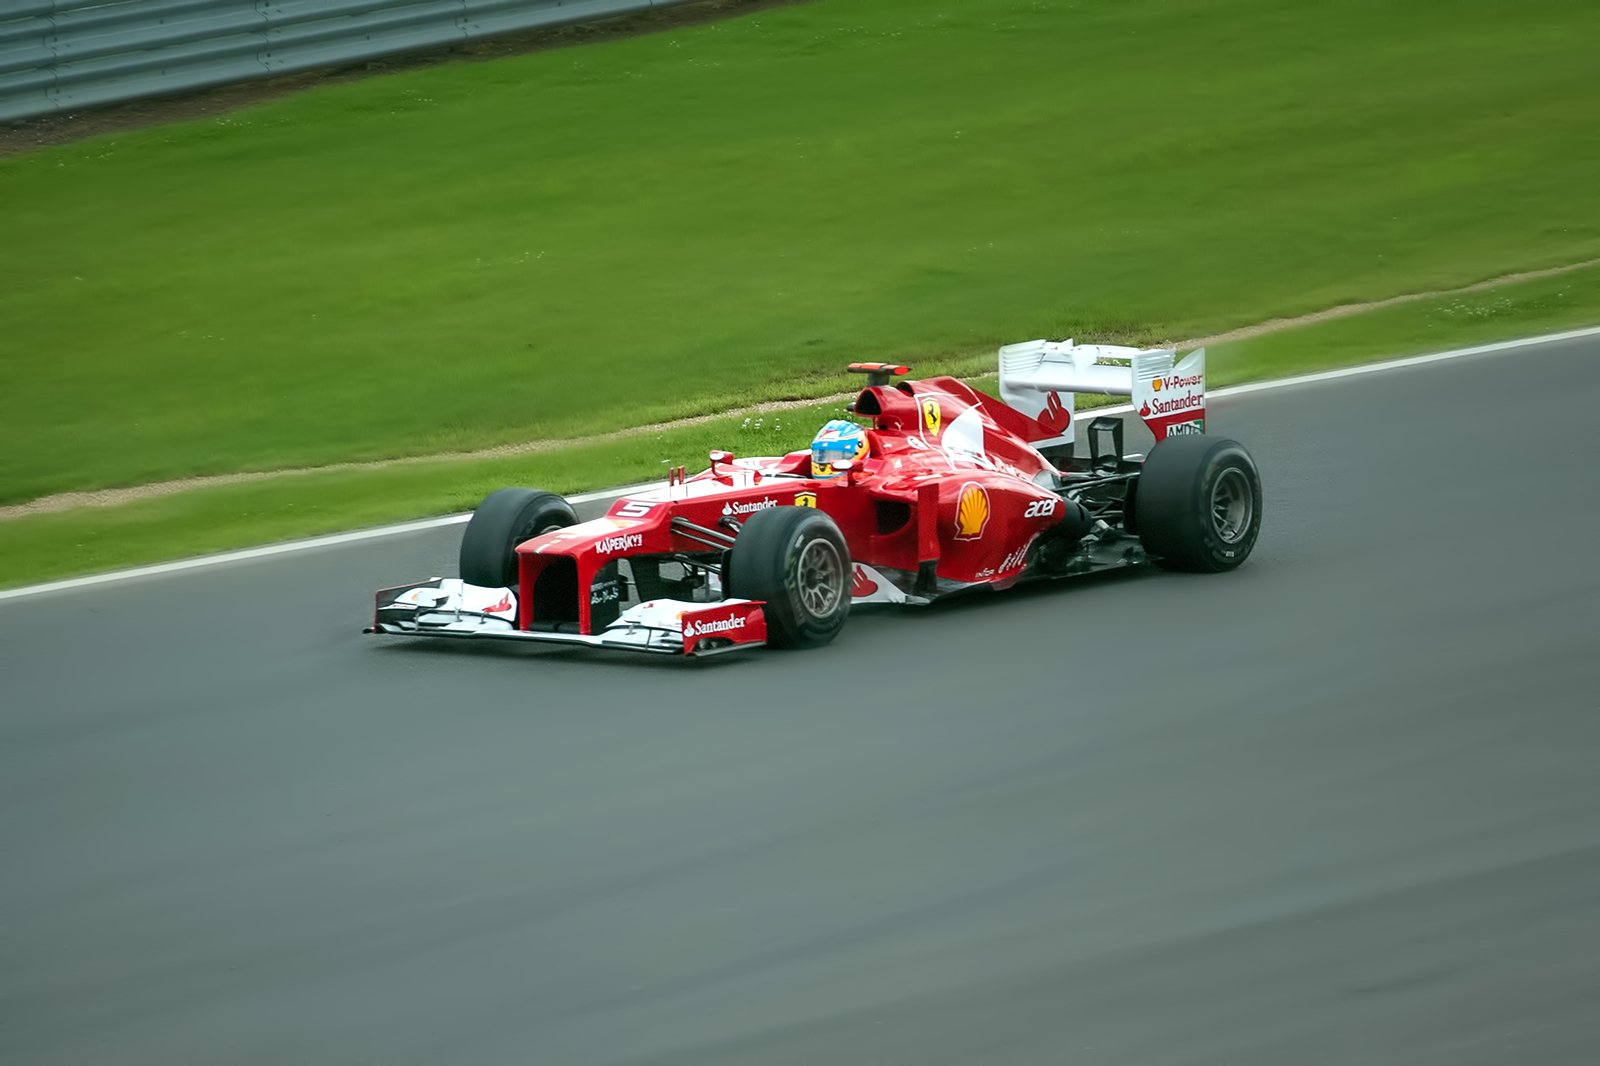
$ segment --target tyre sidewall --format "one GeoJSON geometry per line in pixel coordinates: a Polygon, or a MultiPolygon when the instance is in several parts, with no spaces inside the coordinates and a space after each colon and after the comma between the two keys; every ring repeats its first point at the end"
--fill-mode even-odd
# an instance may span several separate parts
{"type": "Polygon", "coordinates": [[[1218,571],[1230,570],[1238,566],[1250,555],[1258,535],[1262,516],[1260,478],[1254,462],[1241,446],[1227,442],[1219,442],[1225,444],[1208,455],[1196,481],[1193,504],[1194,534],[1195,545],[1207,570],[1218,571]],[[1230,470],[1237,470],[1243,473],[1252,494],[1251,518],[1243,536],[1232,542],[1225,540],[1217,530],[1211,512],[1212,494],[1219,480],[1230,470]]]}
{"type": "Polygon", "coordinates": [[[469,584],[502,587],[514,586],[518,580],[517,545],[549,529],[566,527],[576,523],[576,515],[565,499],[556,494],[539,490],[508,488],[491,493],[476,509],[463,535],[459,560],[461,577],[469,584]]]}
{"type": "MultiPolygon", "coordinates": [[[[805,521],[787,538],[783,564],[784,584],[788,610],[794,619],[794,627],[807,645],[830,642],[845,623],[851,601],[849,554],[842,537],[833,523],[824,519],[805,521]],[[831,548],[837,558],[842,583],[839,592],[839,601],[829,613],[819,616],[813,614],[803,605],[800,586],[802,557],[813,543],[819,541],[831,548]]],[[[807,518],[822,519],[819,514],[807,518]]]]}
{"type": "Polygon", "coordinates": [[[764,601],[769,643],[775,647],[803,647],[829,643],[845,624],[850,608],[850,556],[843,535],[830,517],[812,508],[779,507],[756,514],[745,522],[729,558],[728,592],[731,597],[764,601]],[[818,539],[828,543],[837,554],[840,567],[839,599],[833,610],[820,617],[811,614],[801,603],[801,559],[808,546],[818,539]]]}
{"type": "Polygon", "coordinates": [[[1249,453],[1235,440],[1185,437],[1159,442],[1150,454],[1137,488],[1137,526],[1147,551],[1165,568],[1190,571],[1217,572],[1234,569],[1251,554],[1259,532],[1262,513],[1262,493],[1259,472],[1249,453]],[[1242,473],[1252,494],[1252,516],[1243,536],[1230,544],[1216,530],[1210,510],[1211,495],[1218,481],[1232,469],[1242,473]]]}

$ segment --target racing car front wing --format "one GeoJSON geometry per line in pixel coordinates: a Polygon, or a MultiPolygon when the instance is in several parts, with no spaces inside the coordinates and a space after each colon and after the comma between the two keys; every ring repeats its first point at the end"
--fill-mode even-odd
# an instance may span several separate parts
{"type": "Polygon", "coordinates": [[[516,640],[697,657],[763,646],[767,635],[762,602],[732,598],[710,603],[658,599],[631,605],[599,633],[583,634],[575,621],[535,623],[528,629],[518,628],[517,590],[470,585],[458,579],[435,578],[425,582],[378,590],[373,623],[362,632],[392,635],[516,640]]]}

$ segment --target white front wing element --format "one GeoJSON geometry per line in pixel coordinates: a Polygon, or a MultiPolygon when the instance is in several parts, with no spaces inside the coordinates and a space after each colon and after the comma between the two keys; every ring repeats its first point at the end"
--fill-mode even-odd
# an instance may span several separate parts
{"type": "MultiPolygon", "coordinates": [[[[703,614],[713,608],[731,607],[754,602],[742,599],[724,599],[709,603],[659,599],[632,605],[600,633],[588,634],[541,629],[524,631],[517,628],[516,594],[513,589],[480,587],[455,579],[437,579],[381,599],[372,631],[402,635],[425,635],[504,638],[676,654],[685,654],[685,614],[703,614]]],[[[760,643],[746,643],[733,646],[753,647],[760,643]]]]}
{"type": "Polygon", "coordinates": [[[1036,340],[1003,346],[999,350],[999,396],[1008,406],[1048,426],[1065,423],[1057,436],[1032,441],[1040,449],[1074,442],[1073,413],[1076,393],[1081,392],[1133,397],[1143,381],[1147,391],[1151,383],[1178,369],[1191,371],[1198,356],[1198,393],[1203,416],[1203,349],[1186,357],[1175,369],[1176,350],[1097,344],[1080,345],[1069,339],[1062,341],[1036,340]]]}
{"type": "Polygon", "coordinates": [[[384,599],[379,605],[380,615],[386,613],[396,621],[409,621],[414,628],[465,634],[484,632],[509,632],[515,630],[517,615],[516,593],[510,588],[490,588],[470,585],[456,579],[436,580],[427,584],[416,586],[384,599]]]}

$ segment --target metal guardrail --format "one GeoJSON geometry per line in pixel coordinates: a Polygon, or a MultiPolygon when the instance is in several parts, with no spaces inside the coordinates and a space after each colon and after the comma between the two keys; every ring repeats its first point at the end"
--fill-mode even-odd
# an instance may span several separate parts
{"type": "Polygon", "coordinates": [[[0,122],[354,62],[504,33],[597,19],[681,4],[690,0],[0,0],[0,122]]]}

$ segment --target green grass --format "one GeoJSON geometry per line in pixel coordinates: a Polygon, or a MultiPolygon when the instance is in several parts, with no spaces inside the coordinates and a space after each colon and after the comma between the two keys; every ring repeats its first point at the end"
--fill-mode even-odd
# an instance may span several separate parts
{"type": "MultiPolygon", "coordinates": [[[[846,358],[901,357],[922,365],[1028,336],[1190,337],[1276,316],[1600,256],[1600,80],[1593,75],[1600,6],[1560,0],[1438,0],[1434,3],[1120,0],[819,0],[669,33],[482,63],[459,63],[320,89],[217,119],[106,137],[0,161],[0,502],[192,474],[319,464],[577,435],[758,399],[823,391],[846,358]]],[[[388,514],[411,513],[438,494],[410,489],[388,514]]]]}
{"type": "MultiPolygon", "coordinates": [[[[776,454],[805,445],[817,425],[840,412],[837,403],[743,418],[724,418],[703,425],[511,459],[421,463],[369,471],[283,476],[269,481],[193,491],[112,508],[85,508],[0,522],[0,585],[13,585],[417,517],[470,510],[487,492],[507,484],[533,484],[566,493],[659,479],[669,463],[701,468],[710,447],[730,447],[740,454],[776,454]]],[[[1286,374],[1389,356],[1432,351],[1600,322],[1600,266],[1478,293],[1431,299],[1211,348],[1207,373],[1213,386],[1271,374],[1286,374]]],[[[992,389],[993,377],[978,376],[974,383],[992,389]]]]}
{"type": "Polygon", "coordinates": [[[1477,292],[1417,301],[1216,346],[1208,350],[1208,386],[1216,387],[1311,369],[1329,368],[1600,324],[1600,265],[1569,273],[1477,292]]]}
{"type": "Polygon", "coordinates": [[[721,446],[746,455],[779,454],[807,443],[819,424],[842,413],[841,403],[748,418],[724,418],[692,427],[510,459],[418,463],[366,471],[286,475],[266,481],[194,490],[115,507],[78,509],[0,521],[0,585],[31,582],[426,516],[471,510],[487,493],[507,484],[531,484],[564,493],[664,479],[670,464],[703,470],[708,449],[721,446]]]}

